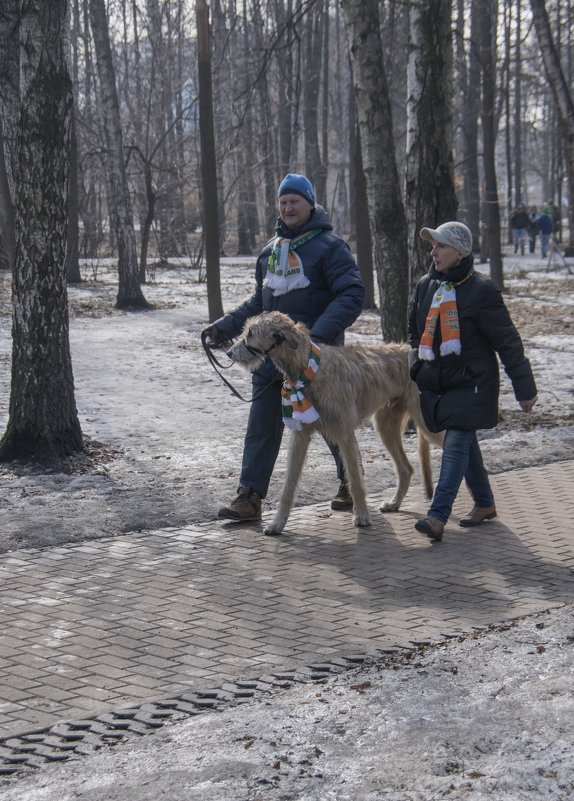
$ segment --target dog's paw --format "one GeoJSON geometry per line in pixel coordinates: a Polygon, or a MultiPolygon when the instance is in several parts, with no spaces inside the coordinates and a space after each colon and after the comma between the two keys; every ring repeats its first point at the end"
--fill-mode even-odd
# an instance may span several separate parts
{"type": "Polygon", "coordinates": [[[387,502],[383,503],[380,507],[380,511],[384,513],[387,512],[397,512],[400,505],[394,501],[390,501],[392,502],[387,502]]]}
{"type": "Polygon", "coordinates": [[[355,514],[353,518],[353,522],[355,526],[360,527],[369,527],[371,524],[368,514],[355,514]]]}
{"type": "Polygon", "coordinates": [[[277,536],[282,534],[283,529],[282,525],[281,527],[271,524],[264,529],[264,536],[277,536]]]}

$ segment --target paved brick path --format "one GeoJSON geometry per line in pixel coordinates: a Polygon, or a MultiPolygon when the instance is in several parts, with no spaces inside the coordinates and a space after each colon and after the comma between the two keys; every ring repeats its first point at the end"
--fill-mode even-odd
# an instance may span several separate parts
{"type": "Polygon", "coordinates": [[[442,543],[432,543],[413,530],[413,522],[426,512],[426,503],[413,487],[400,514],[382,516],[377,510],[377,498],[370,498],[373,526],[367,530],[354,529],[349,513],[331,513],[327,503],[295,510],[282,538],[264,538],[260,525],[235,526],[221,523],[122,536],[80,545],[9,553],[0,557],[0,738],[4,738],[67,721],[100,715],[122,706],[160,699],[208,685],[219,687],[227,681],[294,668],[347,655],[435,640],[574,600],[574,461],[493,476],[499,518],[475,530],[459,528],[456,520],[470,508],[467,494],[462,492],[442,543]]]}

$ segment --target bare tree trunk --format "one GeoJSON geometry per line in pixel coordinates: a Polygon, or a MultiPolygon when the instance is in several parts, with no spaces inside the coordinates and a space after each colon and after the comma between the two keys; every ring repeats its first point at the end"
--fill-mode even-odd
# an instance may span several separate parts
{"type": "Polygon", "coordinates": [[[305,145],[305,163],[306,175],[314,186],[315,192],[319,202],[326,205],[326,189],[327,167],[322,161],[319,145],[318,120],[319,108],[318,101],[321,78],[323,31],[323,2],[320,0],[311,7],[305,18],[305,78],[303,86],[303,125],[305,145]]]}
{"type": "Polygon", "coordinates": [[[515,51],[515,78],[514,83],[515,87],[514,106],[514,184],[515,182],[514,194],[515,208],[521,202],[525,200],[522,191],[523,178],[522,155],[523,146],[522,139],[522,67],[521,44],[521,4],[516,2],[516,22],[515,51]]]}
{"type": "Polygon", "coordinates": [[[353,138],[354,143],[353,154],[354,179],[353,184],[353,212],[355,225],[356,239],[357,265],[360,271],[365,290],[363,307],[367,309],[376,309],[373,274],[373,252],[370,228],[366,185],[362,157],[362,151],[359,131],[356,125],[357,130],[353,138]]]}
{"type": "Polygon", "coordinates": [[[530,0],[534,22],[547,76],[556,104],[560,121],[560,131],[563,143],[564,157],[568,181],[569,196],[571,200],[568,207],[569,223],[569,248],[574,249],[574,196],[574,103],[570,89],[565,79],[554,44],[544,0],[530,0]]]}
{"type": "Polygon", "coordinates": [[[14,192],[15,146],[19,96],[19,43],[18,39],[19,21],[19,3],[15,0],[5,0],[0,15],[0,235],[3,247],[2,260],[6,267],[13,265],[15,248],[14,192]]]}
{"type": "Polygon", "coordinates": [[[418,234],[423,226],[434,226],[457,218],[457,198],[454,184],[452,114],[453,90],[452,71],[451,0],[413,0],[410,4],[410,20],[409,75],[407,105],[408,111],[406,204],[409,222],[411,257],[410,262],[410,287],[414,288],[419,278],[428,270],[429,250],[418,234]]]}
{"type": "Polygon", "coordinates": [[[219,239],[219,225],[216,152],[213,113],[208,9],[206,0],[196,0],[197,40],[199,87],[201,158],[201,167],[203,191],[208,306],[209,320],[213,321],[223,315],[220,284],[219,239]]]}
{"type": "Polygon", "coordinates": [[[479,16],[481,12],[481,0],[471,0],[470,42],[467,55],[464,48],[465,39],[464,34],[465,10],[464,0],[459,0],[456,45],[458,54],[457,58],[459,83],[462,89],[462,168],[463,178],[462,201],[459,218],[467,224],[473,235],[473,247],[475,251],[479,250],[481,237],[480,224],[480,187],[478,157],[478,131],[477,120],[479,116],[481,70],[480,66],[478,40],[479,16]]]}
{"type": "Polygon", "coordinates": [[[0,460],[31,459],[44,463],[52,462],[84,448],[76,409],[69,339],[65,262],[68,212],[69,151],[72,92],[63,49],[62,32],[66,27],[66,0],[54,0],[50,3],[27,3],[21,9],[20,30],[12,33],[21,44],[19,51],[20,69],[19,100],[14,139],[15,152],[10,159],[14,169],[14,200],[16,239],[12,292],[13,322],[12,377],[8,426],[0,443],[0,460]]]}
{"type": "Polygon", "coordinates": [[[78,189],[78,151],[75,121],[75,112],[72,107],[70,138],[70,169],[68,203],[68,229],[66,255],[66,274],[68,283],[81,283],[81,278],[79,263],[79,232],[78,189]]]}
{"type": "Polygon", "coordinates": [[[401,341],[405,339],[407,326],[408,274],[407,222],[401,195],[397,166],[395,161],[391,110],[383,58],[377,0],[342,0],[352,65],[357,116],[361,137],[364,170],[369,203],[374,262],[378,278],[381,307],[381,326],[384,341],[401,341]]]}
{"type": "Polygon", "coordinates": [[[14,210],[9,185],[3,134],[2,127],[2,118],[0,114],[0,269],[9,269],[12,265],[14,260],[15,242],[15,231],[14,210]]]}
{"type": "Polygon", "coordinates": [[[120,118],[118,98],[111,52],[105,4],[104,0],[90,0],[90,18],[95,48],[100,87],[104,125],[106,140],[110,212],[118,249],[118,265],[119,285],[116,306],[120,308],[150,308],[140,288],[138,261],[132,209],[123,155],[123,139],[120,118]]]}
{"type": "Polygon", "coordinates": [[[502,291],[504,287],[501,244],[500,211],[499,207],[495,159],[496,134],[495,125],[495,100],[496,88],[495,81],[496,47],[495,40],[497,0],[484,0],[481,9],[481,49],[483,68],[483,76],[482,87],[483,91],[482,112],[485,181],[485,198],[487,209],[487,236],[491,278],[502,291]]]}

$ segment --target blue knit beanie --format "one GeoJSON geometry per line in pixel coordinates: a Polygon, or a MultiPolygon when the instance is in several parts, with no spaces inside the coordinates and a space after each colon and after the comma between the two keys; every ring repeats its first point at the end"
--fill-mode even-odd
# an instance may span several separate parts
{"type": "Polygon", "coordinates": [[[315,206],[315,194],[311,183],[304,175],[296,174],[287,174],[279,186],[278,195],[279,199],[282,195],[289,194],[295,194],[299,195],[309,202],[313,206],[315,206]]]}

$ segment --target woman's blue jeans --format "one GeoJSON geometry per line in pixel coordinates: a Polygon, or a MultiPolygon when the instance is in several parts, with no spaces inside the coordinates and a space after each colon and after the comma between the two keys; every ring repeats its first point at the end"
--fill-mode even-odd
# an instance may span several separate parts
{"type": "MultiPolygon", "coordinates": [[[[278,380],[267,387],[269,379],[256,374],[252,376],[253,396],[257,395],[261,390],[265,389],[261,396],[251,403],[245,440],[239,486],[246,486],[256,491],[262,498],[266,497],[271,477],[281,444],[284,427],[282,419],[282,410],[281,393],[282,381],[278,380]]],[[[345,481],[345,474],[338,448],[327,442],[335,461],[338,480],[345,481]]]]}
{"type": "Polygon", "coordinates": [[[463,479],[465,479],[476,506],[480,508],[486,508],[494,505],[494,500],[487,473],[484,467],[482,456],[475,431],[447,430],[445,437],[442,454],[442,460],[439,478],[428,515],[436,518],[446,523],[452,511],[452,507],[463,479]]]}

